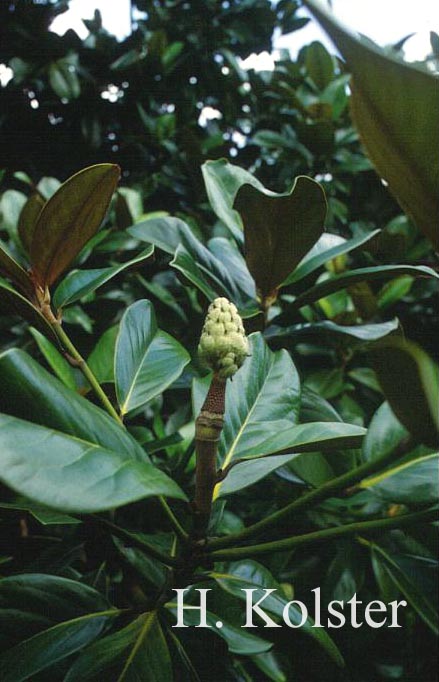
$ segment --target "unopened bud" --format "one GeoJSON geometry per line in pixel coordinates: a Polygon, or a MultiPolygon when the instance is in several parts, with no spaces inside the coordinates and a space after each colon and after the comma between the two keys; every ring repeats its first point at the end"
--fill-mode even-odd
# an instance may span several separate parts
{"type": "Polygon", "coordinates": [[[241,318],[235,305],[225,298],[221,297],[216,299],[210,304],[203,328],[198,349],[201,360],[220,377],[225,379],[234,375],[243,363],[249,352],[248,342],[241,318]]]}

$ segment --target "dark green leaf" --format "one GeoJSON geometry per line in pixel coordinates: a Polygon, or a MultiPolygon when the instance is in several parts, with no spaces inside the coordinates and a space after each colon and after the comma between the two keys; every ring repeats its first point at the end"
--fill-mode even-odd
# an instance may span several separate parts
{"type": "Polygon", "coordinates": [[[356,269],[330,277],[301,294],[288,306],[282,315],[276,318],[276,322],[289,319],[292,312],[304,306],[315,302],[333,293],[350,286],[359,282],[367,282],[405,275],[410,275],[414,277],[428,277],[439,279],[439,275],[431,268],[424,266],[396,265],[379,266],[356,269]]]}
{"type": "Polygon", "coordinates": [[[396,503],[407,504],[433,504],[437,502],[439,497],[439,490],[437,485],[439,469],[439,454],[431,454],[395,467],[371,478],[363,480],[360,484],[362,488],[371,490],[386,500],[396,503]]]}
{"type": "Polygon", "coordinates": [[[162,495],[185,499],[185,495],[172,480],[150,463],[136,461],[130,454],[105,448],[94,443],[6,415],[0,415],[0,480],[17,492],[43,505],[69,512],[95,512],[115,508],[149,496],[162,495]]]}
{"type": "MultiPolygon", "coordinates": [[[[288,599],[284,596],[283,591],[269,571],[262,565],[254,561],[249,560],[244,562],[235,562],[228,565],[225,572],[212,573],[212,576],[223,590],[242,600],[246,600],[246,593],[242,590],[254,588],[258,591],[253,594],[253,604],[259,598],[265,595],[264,589],[275,589],[264,601],[264,610],[281,618],[288,599]]],[[[323,628],[312,628],[312,621],[309,617],[300,630],[313,638],[339,666],[344,666],[344,661],[337,647],[323,628]]],[[[296,624],[300,623],[302,619],[301,610],[293,604],[289,610],[290,620],[296,624]]]]}
{"type": "Polygon", "coordinates": [[[403,426],[396,418],[388,403],[384,402],[375,413],[371,421],[363,443],[363,454],[366,460],[371,460],[385,455],[395,450],[408,435],[407,431],[403,426]]]}
{"type": "Polygon", "coordinates": [[[100,635],[108,623],[120,613],[117,608],[105,611],[81,616],[75,619],[58,624],[22,642],[0,656],[0,677],[3,682],[23,682],[30,679],[39,672],[51,667],[57,662],[69,656],[83,647],[100,635]]]}
{"type": "Polygon", "coordinates": [[[67,387],[76,392],[77,387],[73,369],[67,361],[49,340],[35,328],[30,328],[30,331],[36,342],[41,353],[56,375],[63,383],[67,387]]]}
{"type": "Polygon", "coordinates": [[[116,325],[106,330],[99,340],[88,358],[87,363],[97,379],[99,383],[114,383],[114,360],[116,340],[120,326],[116,325]]]}
{"type": "Polygon", "coordinates": [[[323,90],[332,80],[334,73],[334,63],[332,58],[322,43],[315,41],[307,45],[305,52],[305,64],[307,72],[319,90],[323,90]]]}
{"type": "Polygon", "coordinates": [[[106,449],[119,451],[141,461],[146,457],[143,450],[124,428],[102,410],[79,395],[67,389],[64,385],[45,370],[31,357],[19,349],[12,349],[0,355],[0,372],[2,379],[2,391],[0,391],[0,411],[23,419],[32,420],[36,423],[66,434],[101,446],[106,449]]]}
{"type": "Polygon", "coordinates": [[[75,270],[69,273],[65,279],[58,285],[53,298],[53,303],[56,309],[60,309],[77,301],[83,297],[91,293],[123,271],[137,264],[141,263],[150,257],[154,251],[154,247],[150,246],[136,257],[127,262],[115,266],[90,270],[75,270]]]}
{"type": "Polygon", "coordinates": [[[138,301],[128,308],[122,319],[116,343],[115,356],[115,371],[116,391],[122,414],[126,414],[145,404],[168,388],[180,375],[190,360],[190,356],[180,344],[168,334],[158,330],[154,310],[151,303],[146,300],[138,301]]]}
{"type": "Polygon", "coordinates": [[[315,271],[329,261],[340,256],[354,251],[374,239],[381,230],[376,230],[366,235],[361,235],[348,240],[344,239],[340,236],[328,233],[324,233],[302,260],[286,279],[282,284],[285,286],[299,281],[315,271]]]}
{"type": "Polygon", "coordinates": [[[380,563],[392,581],[414,609],[435,635],[439,635],[439,622],[438,615],[432,604],[430,599],[420,588],[414,581],[413,570],[406,571],[403,563],[399,557],[392,555],[383,548],[375,544],[371,544],[371,548],[374,553],[375,557],[380,563]]]}
{"type": "MultiPolygon", "coordinates": [[[[206,622],[213,632],[222,638],[227,644],[229,651],[236,654],[249,656],[267,651],[274,645],[254,635],[241,628],[233,626],[222,619],[220,621],[214,613],[206,610],[206,622]],[[221,628],[216,625],[217,621],[222,623],[221,628]]],[[[186,611],[184,615],[184,623],[188,626],[198,626],[200,621],[200,616],[198,612],[186,611]]],[[[177,605],[172,603],[168,603],[167,608],[176,615],[177,605]]]]}
{"type": "Polygon", "coordinates": [[[102,639],[88,647],[75,662],[65,678],[64,682],[88,682],[92,680],[110,679],[107,676],[103,679],[102,674],[107,674],[116,668],[120,672],[116,682],[172,682],[173,678],[171,661],[168,647],[155,611],[142,614],[123,629],[102,639]]]}

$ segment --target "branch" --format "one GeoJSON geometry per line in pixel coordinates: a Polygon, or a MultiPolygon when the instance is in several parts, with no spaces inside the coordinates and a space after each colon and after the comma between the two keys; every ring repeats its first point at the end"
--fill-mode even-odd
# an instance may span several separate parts
{"type": "Polygon", "coordinates": [[[214,551],[209,554],[209,558],[214,561],[231,561],[284,551],[289,551],[299,546],[329,540],[343,536],[354,534],[367,534],[402,527],[421,522],[434,521],[439,519],[439,510],[435,508],[394,517],[369,521],[352,523],[328,529],[320,530],[311,533],[260,544],[214,551]]]}

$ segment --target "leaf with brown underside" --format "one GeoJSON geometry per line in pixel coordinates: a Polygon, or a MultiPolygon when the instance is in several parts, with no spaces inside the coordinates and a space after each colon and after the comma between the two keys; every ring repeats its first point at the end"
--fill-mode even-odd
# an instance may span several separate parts
{"type": "Polygon", "coordinates": [[[6,283],[0,281],[0,314],[17,315],[23,318],[47,337],[56,345],[60,346],[57,337],[50,324],[36,307],[26,298],[6,283]]]}
{"type": "Polygon", "coordinates": [[[30,259],[35,282],[44,289],[51,285],[72,262],[84,246],[99,228],[106,213],[120,176],[119,166],[112,164],[99,164],[84,169],[68,179],[46,203],[38,217],[33,234],[30,251],[30,259]]]}
{"type": "Polygon", "coordinates": [[[377,171],[388,183],[390,190],[406,213],[412,217],[417,226],[430,240],[435,248],[439,248],[439,81],[438,77],[419,66],[404,62],[397,57],[386,53],[372,42],[358,36],[347,29],[320,3],[315,0],[305,0],[305,3],[334,42],[346,61],[353,80],[352,86],[351,109],[354,121],[366,150],[377,171]]]}
{"type": "Polygon", "coordinates": [[[33,296],[33,286],[30,277],[17,261],[10,256],[3,246],[0,246],[0,275],[4,276],[12,281],[22,292],[28,296],[33,296]]]}
{"type": "Polygon", "coordinates": [[[277,289],[294,269],[323,233],[327,205],[323,189],[318,183],[306,176],[298,176],[289,194],[278,194],[246,184],[239,189],[233,206],[240,214],[244,225],[245,243],[245,259],[263,300],[276,298],[277,289]]]}
{"type": "Polygon", "coordinates": [[[23,247],[28,254],[30,252],[33,234],[37,220],[41,211],[45,204],[45,201],[39,193],[36,193],[31,195],[24,205],[19,217],[18,226],[18,233],[23,247]]]}

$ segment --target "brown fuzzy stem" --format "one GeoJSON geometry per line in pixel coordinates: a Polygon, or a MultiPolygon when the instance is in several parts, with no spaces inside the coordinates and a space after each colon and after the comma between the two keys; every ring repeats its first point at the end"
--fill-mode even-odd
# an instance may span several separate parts
{"type": "Polygon", "coordinates": [[[194,522],[193,533],[194,539],[200,540],[205,537],[211,513],[213,493],[217,480],[216,459],[218,444],[223,426],[224,420],[226,381],[214,375],[205,401],[196,422],[195,429],[196,459],[196,485],[194,503],[194,522]]]}

